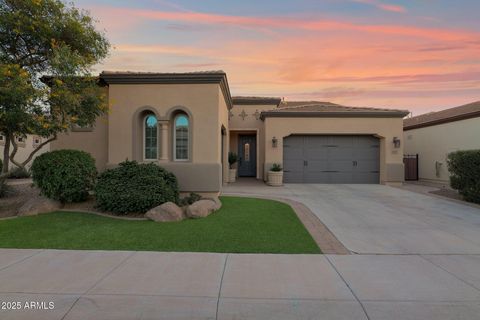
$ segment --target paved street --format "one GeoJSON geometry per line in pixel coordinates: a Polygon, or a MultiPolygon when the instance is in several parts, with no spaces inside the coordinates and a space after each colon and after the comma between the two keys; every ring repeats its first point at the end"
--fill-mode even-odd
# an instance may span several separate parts
{"type": "Polygon", "coordinates": [[[54,303],[54,310],[0,310],[0,319],[193,319],[462,319],[477,319],[480,312],[480,255],[271,255],[188,253],[37,250],[18,250],[0,249],[0,301],[9,301],[54,303]]]}

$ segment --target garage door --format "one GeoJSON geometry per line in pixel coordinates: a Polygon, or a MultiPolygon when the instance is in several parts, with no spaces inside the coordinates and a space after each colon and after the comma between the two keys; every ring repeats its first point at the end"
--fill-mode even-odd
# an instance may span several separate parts
{"type": "Polygon", "coordinates": [[[375,183],[379,183],[379,139],[372,136],[322,136],[294,135],[284,138],[283,150],[284,182],[289,183],[375,183]]]}

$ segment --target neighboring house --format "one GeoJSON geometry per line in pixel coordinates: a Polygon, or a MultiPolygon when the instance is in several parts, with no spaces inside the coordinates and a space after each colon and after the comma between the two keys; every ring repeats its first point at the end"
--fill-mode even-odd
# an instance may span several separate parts
{"type": "Polygon", "coordinates": [[[401,183],[403,179],[403,147],[398,142],[402,135],[402,119],[409,111],[383,109],[346,107],[330,103],[318,102],[283,102],[278,98],[246,97],[231,97],[226,74],[222,71],[211,72],[168,73],[103,72],[100,77],[108,92],[110,107],[109,115],[99,118],[93,128],[75,128],[52,143],[52,149],[73,148],[85,150],[95,157],[99,170],[115,166],[126,159],[142,162],[154,162],[173,172],[178,178],[181,191],[189,191],[203,193],[218,193],[228,180],[228,151],[239,154],[238,176],[264,179],[272,163],[281,163],[285,171],[284,182],[305,183],[401,183]]]}
{"type": "Polygon", "coordinates": [[[420,180],[430,181],[442,183],[448,183],[449,179],[449,174],[446,161],[448,153],[459,150],[463,150],[480,149],[480,101],[437,112],[433,112],[410,118],[404,119],[404,129],[405,153],[413,155],[418,154],[418,175],[420,180]]]}
{"type": "MultiPolygon", "coordinates": [[[[44,140],[44,138],[34,135],[29,135],[25,138],[15,138],[18,146],[18,150],[14,160],[21,162],[25,161],[29,156],[44,140]]],[[[47,144],[40,149],[34,156],[31,161],[27,164],[27,168],[29,168],[35,158],[43,153],[50,151],[50,146],[51,145],[47,144]]],[[[5,143],[5,137],[2,135],[0,135],[0,156],[3,161],[3,155],[5,143]]],[[[17,167],[12,163],[10,163],[9,166],[10,169],[17,167]]],[[[10,153],[13,149],[12,143],[10,147],[10,153]]]]}

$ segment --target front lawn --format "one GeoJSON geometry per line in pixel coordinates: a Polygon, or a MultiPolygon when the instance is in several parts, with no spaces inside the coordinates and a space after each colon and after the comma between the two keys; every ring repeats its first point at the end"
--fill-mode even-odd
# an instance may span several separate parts
{"type": "Polygon", "coordinates": [[[206,218],[166,223],[158,223],[150,221],[127,221],[84,213],[64,212],[56,212],[30,217],[25,217],[0,221],[0,248],[39,248],[62,249],[119,250],[206,252],[256,253],[322,253],[289,205],[275,201],[235,197],[220,197],[223,204],[222,209],[206,218]]]}

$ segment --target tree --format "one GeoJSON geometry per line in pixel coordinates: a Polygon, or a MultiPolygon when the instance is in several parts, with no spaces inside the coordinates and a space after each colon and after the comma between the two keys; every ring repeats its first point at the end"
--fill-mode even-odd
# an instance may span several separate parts
{"type": "Polygon", "coordinates": [[[86,11],[77,9],[73,4],[66,4],[59,0],[0,0],[0,134],[5,135],[5,145],[3,160],[2,176],[7,175],[9,162],[23,168],[44,145],[56,139],[59,133],[67,131],[72,125],[87,126],[93,125],[97,117],[106,112],[108,108],[105,93],[98,83],[98,79],[90,75],[92,67],[104,59],[108,54],[110,45],[103,32],[96,31],[95,22],[86,11]],[[36,148],[25,161],[20,162],[15,159],[18,148],[16,139],[35,133],[46,140],[36,148]],[[10,144],[14,147],[10,151],[10,144]]]}

